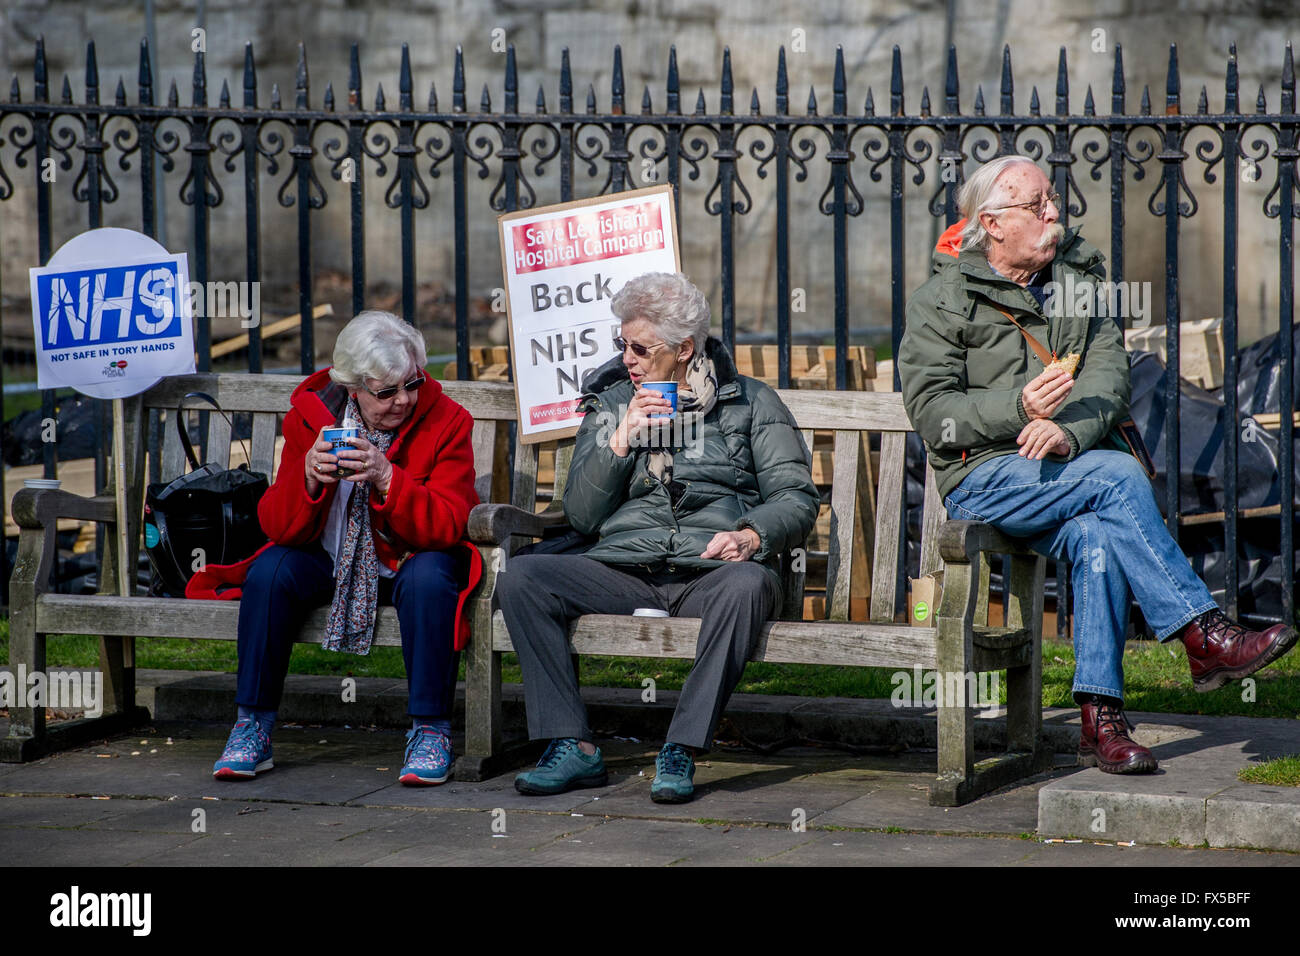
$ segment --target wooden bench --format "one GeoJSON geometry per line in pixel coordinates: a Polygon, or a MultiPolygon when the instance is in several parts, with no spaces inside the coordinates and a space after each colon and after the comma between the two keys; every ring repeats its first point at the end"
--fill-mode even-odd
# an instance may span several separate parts
{"type": "MultiPolygon", "coordinates": [[[[753,660],[912,669],[919,667],[957,675],[1007,669],[1008,752],[976,763],[974,747],[974,706],[940,706],[938,713],[938,776],[931,790],[932,803],[954,806],[1047,766],[1052,757],[1042,738],[1040,697],[1043,560],[982,523],[946,521],[928,468],[921,572],[945,569],[942,599],[931,627],[910,626],[895,619],[898,528],[903,503],[904,442],[910,427],[897,393],[790,391],[780,393],[807,437],[817,428],[835,432],[825,620],[801,621],[803,574],[798,560],[786,560],[782,618],[765,626],[753,660]],[[988,553],[1012,553],[1007,627],[988,627],[988,553]],[[870,622],[849,621],[850,582],[868,569],[854,566],[854,536],[871,541],[870,622]],[[872,431],[882,433],[879,487],[862,488],[860,464],[872,431]]],[[[43,708],[11,708],[9,737],[0,741],[0,760],[25,760],[147,722],[147,714],[135,706],[134,641],[138,636],[236,640],[239,604],[231,601],[195,601],[120,594],[115,585],[122,547],[117,534],[108,534],[98,595],[63,595],[46,591],[57,519],[74,518],[117,527],[113,493],[87,498],[61,490],[22,489],[11,507],[21,538],[11,586],[10,664],[45,670],[45,636],[60,633],[102,634],[100,657],[105,679],[104,716],[46,728],[43,708]]],[[[300,378],[274,375],[212,374],[172,378],[126,403],[127,546],[132,567],[138,550],[145,475],[144,437],[151,413],[169,414],[183,394],[196,389],[214,395],[228,412],[252,412],[251,456],[255,470],[272,471],[279,418],[300,378]]],[[[472,641],[466,653],[466,752],[455,769],[460,779],[480,779],[503,762],[500,655],[513,649],[499,612],[493,607],[494,575],[489,573],[472,603],[472,641]]],[[[481,505],[471,514],[469,531],[490,569],[501,568],[520,544],[564,523],[561,497],[554,497],[537,513],[537,445],[516,445],[511,501],[481,505]]],[[[699,619],[648,619],[602,615],[579,618],[571,633],[578,654],[692,658],[699,619]]],[[[445,391],[475,416],[473,439],[479,496],[488,502],[494,482],[501,487],[502,438],[516,415],[512,385],[486,382],[445,382],[445,391]]],[[[208,459],[226,465],[230,451],[229,425],[215,413],[208,423],[208,459]]],[[[174,428],[165,428],[160,473],[171,477],[183,471],[183,455],[174,428]]],[[[395,611],[383,606],[376,621],[376,645],[401,646],[395,611]]],[[[319,608],[310,615],[297,641],[320,642],[328,609],[319,608]]],[[[572,450],[571,440],[557,451],[556,486],[563,490],[572,450]]]]}
{"type": "MultiPolygon", "coordinates": [[[[944,570],[942,598],[931,626],[912,626],[896,618],[899,523],[903,511],[905,438],[911,427],[898,393],[789,390],[779,392],[810,445],[815,430],[834,432],[831,515],[824,619],[803,621],[803,568],[795,555],[783,556],[784,593],[780,619],[766,624],[751,660],[909,669],[917,667],[959,677],[988,671],[1007,670],[1007,752],[977,762],[974,747],[974,700],[963,706],[946,697],[938,708],[938,774],[929,792],[933,805],[956,805],[1050,766],[1052,758],[1041,728],[1041,635],[1045,560],[984,523],[947,521],[931,469],[927,468],[920,574],[944,570]],[[989,626],[989,554],[1009,554],[1010,595],[1005,626],[989,626]],[[870,621],[850,621],[851,583],[861,573],[870,581],[870,621]],[[881,433],[880,480],[873,490],[861,478],[870,432],[881,433]],[[854,537],[870,541],[869,560],[855,561],[854,537]]],[[[503,769],[501,654],[514,650],[501,613],[493,604],[495,574],[487,574],[473,605],[472,642],[467,652],[466,751],[457,764],[458,779],[482,779],[503,769]]],[[[480,505],[470,515],[470,537],[481,549],[485,568],[504,573],[519,544],[565,525],[562,497],[572,453],[571,439],[556,449],[556,492],[539,511],[537,495],[538,445],[516,445],[512,502],[480,505]]],[[[655,619],[591,614],[575,620],[569,636],[575,654],[693,659],[699,624],[698,618],[655,619]]]]}

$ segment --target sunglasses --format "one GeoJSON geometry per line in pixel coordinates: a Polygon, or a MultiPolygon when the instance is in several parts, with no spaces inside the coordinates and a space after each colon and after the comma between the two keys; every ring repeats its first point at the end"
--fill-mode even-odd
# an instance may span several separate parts
{"type": "Polygon", "coordinates": [[[362,386],[366,391],[379,400],[384,401],[391,399],[401,390],[412,392],[418,391],[424,382],[423,375],[400,386],[388,386],[377,390],[373,390],[363,382],[362,386]]]}
{"type": "Polygon", "coordinates": [[[620,353],[624,353],[629,347],[637,357],[644,357],[654,350],[665,346],[667,343],[660,343],[650,346],[646,346],[631,342],[621,336],[614,338],[613,343],[620,353]]]}

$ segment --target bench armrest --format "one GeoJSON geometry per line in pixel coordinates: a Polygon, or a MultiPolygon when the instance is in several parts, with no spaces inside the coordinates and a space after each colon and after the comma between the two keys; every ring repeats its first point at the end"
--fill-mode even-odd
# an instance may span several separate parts
{"type": "Polygon", "coordinates": [[[68,518],[113,524],[117,519],[115,499],[110,496],[85,497],[60,489],[45,489],[23,488],[15,494],[11,507],[11,517],[20,528],[39,530],[52,525],[60,518],[68,518]]]}
{"type": "Polygon", "coordinates": [[[538,514],[528,512],[509,504],[491,503],[475,506],[470,513],[468,524],[468,536],[473,543],[484,545],[500,545],[505,543],[512,534],[540,538],[547,529],[567,526],[567,517],[561,512],[538,514]]]}
{"type": "Polygon", "coordinates": [[[975,521],[952,520],[945,523],[940,532],[939,548],[942,559],[947,563],[970,563],[975,555],[981,553],[1035,554],[1024,539],[1013,538],[1004,534],[988,523],[975,521]]]}

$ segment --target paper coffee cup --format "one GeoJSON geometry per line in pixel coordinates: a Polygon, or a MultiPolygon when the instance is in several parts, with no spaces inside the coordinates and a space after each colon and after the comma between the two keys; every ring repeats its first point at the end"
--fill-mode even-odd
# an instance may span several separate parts
{"type": "MultiPolygon", "coordinates": [[[[359,437],[360,427],[345,425],[323,429],[322,436],[324,440],[329,442],[334,450],[351,446],[351,440],[359,437]]],[[[339,467],[334,474],[338,477],[343,477],[353,474],[352,470],[339,467]]]]}
{"type": "Polygon", "coordinates": [[[678,408],[678,396],[677,391],[678,387],[676,382],[643,382],[642,387],[659,392],[667,400],[671,403],[672,409],[671,413],[652,415],[650,419],[668,419],[675,416],[678,408]]]}
{"type": "Polygon", "coordinates": [[[338,426],[324,429],[321,436],[332,445],[335,449],[348,446],[351,440],[359,437],[359,428],[354,426],[338,426]]]}

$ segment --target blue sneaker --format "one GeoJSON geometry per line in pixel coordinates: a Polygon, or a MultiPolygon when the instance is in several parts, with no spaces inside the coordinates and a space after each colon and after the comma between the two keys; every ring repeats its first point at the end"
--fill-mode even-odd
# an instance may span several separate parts
{"type": "Polygon", "coordinates": [[[256,774],[273,768],[271,739],[252,716],[238,719],[232,730],[220,759],[214,764],[213,775],[215,779],[230,780],[252,779],[256,774]]]}
{"type": "Polygon", "coordinates": [[[515,779],[516,790],[522,794],[535,795],[548,795],[561,793],[574,788],[590,788],[607,786],[608,776],[599,747],[592,756],[581,751],[575,738],[552,739],[535,769],[521,773],[515,779]]]}
{"type": "Polygon", "coordinates": [[[435,785],[444,783],[448,779],[452,760],[452,744],[448,735],[427,725],[409,730],[405,736],[408,743],[404,758],[404,765],[399,776],[399,782],[409,785],[435,785]]]}
{"type": "Polygon", "coordinates": [[[651,786],[650,793],[652,801],[659,803],[684,803],[693,799],[693,777],[695,770],[693,758],[683,747],[667,741],[656,758],[656,776],[651,786]]]}

